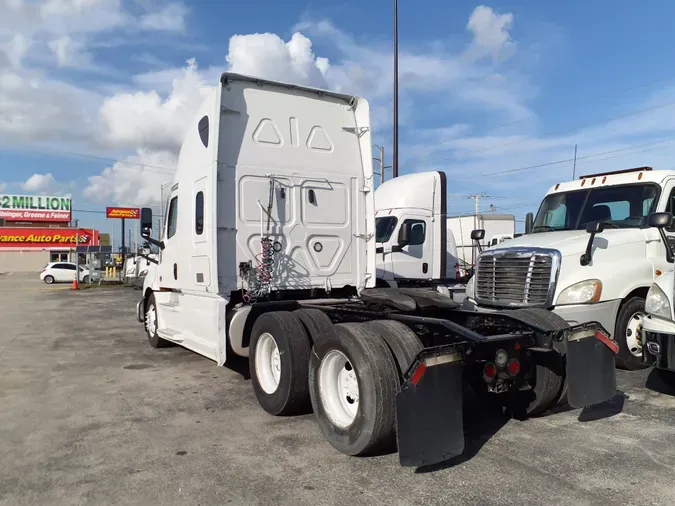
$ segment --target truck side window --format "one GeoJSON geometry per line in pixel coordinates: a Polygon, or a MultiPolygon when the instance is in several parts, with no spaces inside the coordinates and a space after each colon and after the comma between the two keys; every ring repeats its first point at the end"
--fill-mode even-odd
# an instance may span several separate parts
{"type": "Polygon", "coordinates": [[[168,215],[168,224],[167,237],[170,238],[175,235],[177,227],[178,205],[178,196],[172,198],[170,203],[168,215]]]}
{"type": "Polygon", "coordinates": [[[425,239],[425,222],[421,220],[405,220],[404,224],[405,223],[411,223],[410,241],[408,245],[420,245],[424,243],[425,239]]]}
{"type": "Polygon", "coordinates": [[[199,191],[196,195],[195,210],[195,230],[197,235],[202,235],[204,227],[204,196],[203,191],[199,191]]]}
{"type": "MultiPolygon", "coordinates": [[[[669,212],[674,215],[675,215],[675,187],[671,192],[668,198],[668,200],[666,204],[665,212],[669,212]]],[[[666,228],[669,232],[675,232],[675,224],[672,225],[666,228]]]]}

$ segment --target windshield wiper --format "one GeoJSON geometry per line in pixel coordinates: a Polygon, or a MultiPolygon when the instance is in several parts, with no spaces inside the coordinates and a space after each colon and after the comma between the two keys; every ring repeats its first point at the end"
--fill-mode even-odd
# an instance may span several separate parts
{"type": "Polygon", "coordinates": [[[617,229],[621,228],[616,224],[612,222],[603,222],[603,223],[605,227],[609,227],[617,229]]]}
{"type": "Polygon", "coordinates": [[[533,232],[539,229],[543,229],[549,231],[555,231],[556,229],[549,225],[536,225],[538,226],[534,226],[532,230],[533,232]]]}

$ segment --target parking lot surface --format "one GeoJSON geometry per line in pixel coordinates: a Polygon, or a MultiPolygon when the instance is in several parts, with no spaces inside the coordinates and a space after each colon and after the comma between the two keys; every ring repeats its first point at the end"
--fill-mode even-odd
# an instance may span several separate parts
{"type": "Polygon", "coordinates": [[[496,418],[473,407],[466,421],[468,446],[466,456],[434,469],[417,470],[400,467],[395,454],[372,458],[351,458],[338,453],[324,440],[312,417],[278,418],[267,415],[257,404],[246,376],[178,347],[152,350],[133,311],[139,292],[121,288],[72,291],[67,287],[47,287],[32,276],[0,276],[0,295],[3,329],[0,339],[0,505],[110,504],[291,504],[295,505],[378,504],[477,504],[675,505],[675,394],[656,381],[649,371],[619,372],[619,394],[611,403],[588,410],[565,410],[526,422],[496,418]]]}

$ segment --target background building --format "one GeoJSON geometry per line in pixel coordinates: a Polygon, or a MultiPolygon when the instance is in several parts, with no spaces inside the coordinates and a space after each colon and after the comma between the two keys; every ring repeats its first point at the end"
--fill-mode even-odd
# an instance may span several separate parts
{"type": "Polygon", "coordinates": [[[99,245],[98,230],[71,226],[72,214],[72,202],[69,198],[50,196],[0,195],[0,272],[39,272],[48,262],[59,261],[75,261],[75,254],[73,248],[77,245],[99,245]]]}

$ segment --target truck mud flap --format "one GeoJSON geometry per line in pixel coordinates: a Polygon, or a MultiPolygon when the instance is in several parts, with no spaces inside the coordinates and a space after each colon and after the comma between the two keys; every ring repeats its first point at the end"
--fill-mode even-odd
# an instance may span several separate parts
{"type": "Polygon", "coordinates": [[[434,349],[422,350],[406,375],[405,380],[396,398],[397,434],[400,464],[404,466],[426,466],[446,461],[463,453],[465,447],[463,424],[463,373],[464,365],[461,354],[453,348],[442,351],[429,352],[434,349]]]}
{"type": "Polygon", "coordinates": [[[615,357],[618,352],[618,344],[609,337],[605,329],[598,323],[594,322],[572,327],[567,334],[567,354],[566,373],[568,385],[568,402],[574,408],[585,407],[607,401],[616,395],[616,380],[615,357]]]}

